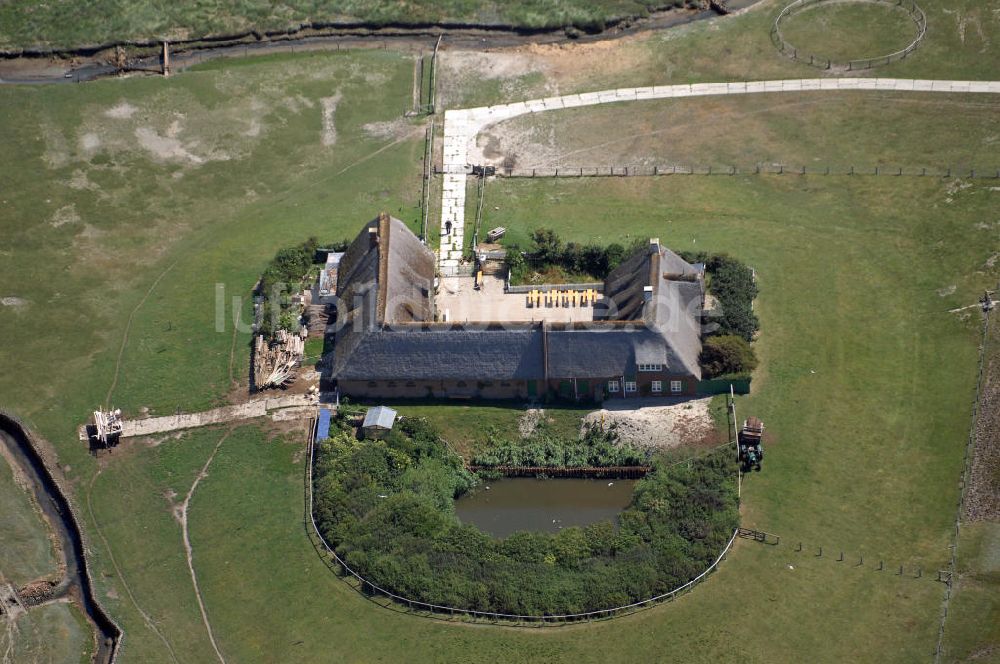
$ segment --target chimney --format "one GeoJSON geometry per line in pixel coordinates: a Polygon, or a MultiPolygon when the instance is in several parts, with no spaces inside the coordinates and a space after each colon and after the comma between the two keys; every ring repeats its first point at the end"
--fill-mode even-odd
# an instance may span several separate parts
{"type": "Polygon", "coordinates": [[[643,302],[648,303],[652,300],[653,294],[653,286],[648,285],[643,287],[643,302]]]}
{"type": "Polygon", "coordinates": [[[369,239],[369,247],[372,248],[377,247],[378,243],[379,243],[378,230],[376,227],[371,227],[368,229],[369,239]]]}
{"type": "Polygon", "coordinates": [[[649,253],[654,254],[659,253],[660,249],[660,243],[659,238],[650,238],[649,243],[649,253]]]}

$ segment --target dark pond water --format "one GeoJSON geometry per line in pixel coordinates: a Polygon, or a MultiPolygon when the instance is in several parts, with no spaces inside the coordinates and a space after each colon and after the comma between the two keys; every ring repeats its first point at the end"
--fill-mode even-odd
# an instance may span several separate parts
{"type": "Polygon", "coordinates": [[[509,478],[484,482],[474,491],[456,500],[456,514],[463,523],[471,524],[496,537],[504,537],[516,531],[556,532],[565,527],[586,525],[603,520],[615,520],[617,516],[630,502],[636,480],[509,478]]]}

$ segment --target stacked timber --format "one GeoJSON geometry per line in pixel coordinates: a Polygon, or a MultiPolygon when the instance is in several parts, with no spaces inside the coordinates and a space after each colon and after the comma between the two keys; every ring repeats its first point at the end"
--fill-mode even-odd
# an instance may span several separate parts
{"type": "Polygon", "coordinates": [[[294,381],[295,370],[301,362],[304,352],[304,339],[299,335],[290,333],[285,330],[279,330],[272,341],[266,341],[263,335],[258,335],[254,344],[253,378],[256,389],[261,390],[270,387],[280,387],[294,381]]]}
{"type": "Polygon", "coordinates": [[[308,336],[323,336],[329,323],[330,315],[330,306],[322,304],[311,304],[306,307],[305,315],[307,320],[308,336]]]}

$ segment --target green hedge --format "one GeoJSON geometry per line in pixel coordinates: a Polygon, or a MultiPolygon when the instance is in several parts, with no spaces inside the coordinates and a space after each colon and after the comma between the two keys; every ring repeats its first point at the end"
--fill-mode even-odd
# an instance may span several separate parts
{"type": "Polygon", "coordinates": [[[556,534],[520,532],[498,540],[472,526],[459,523],[452,501],[477,481],[424,422],[405,419],[385,441],[358,441],[345,427],[317,446],[314,511],[319,529],[344,561],[369,581],[410,599],[462,609],[526,615],[563,614],[611,608],[667,592],[701,573],[717,557],[738,523],[734,462],[728,452],[707,455],[688,464],[669,466],[654,458],[654,470],[638,483],[630,505],[620,516],[618,529],[610,521],[565,529],[556,534]]]}

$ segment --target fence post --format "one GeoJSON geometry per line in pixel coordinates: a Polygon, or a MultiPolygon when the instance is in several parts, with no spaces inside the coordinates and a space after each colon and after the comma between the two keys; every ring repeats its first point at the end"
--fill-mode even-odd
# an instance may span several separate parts
{"type": "Polygon", "coordinates": [[[845,552],[841,551],[839,556],[837,560],[839,561],[837,562],[842,562],[844,559],[844,553],[845,552]]]}
{"type": "Polygon", "coordinates": [[[534,167],[532,170],[532,177],[534,178],[536,173],[536,169],[534,167]]]}
{"type": "Polygon", "coordinates": [[[816,557],[822,557],[823,555],[823,547],[821,546],[819,547],[818,556],[816,557]]]}
{"type": "Polygon", "coordinates": [[[657,175],[658,175],[658,166],[654,166],[653,172],[654,176],[657,175]]]}

